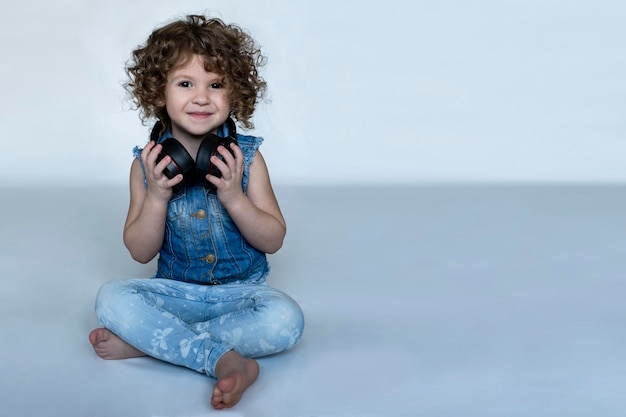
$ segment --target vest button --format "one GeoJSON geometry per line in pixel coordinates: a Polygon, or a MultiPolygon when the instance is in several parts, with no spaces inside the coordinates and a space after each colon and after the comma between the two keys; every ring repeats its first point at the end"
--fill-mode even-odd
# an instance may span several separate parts
{"type": "Polygon", "coordinates": [[[196,212],[192,214],[191,215],[191,216],[196,218],[200,220],[204,220],[206,217],[206,213],[205,211],[201,209],[196,212]]]}
{"type": "Polygon", "coordinates": [[[202,258],[205,262],[210,263],[211,263],[215,262],[216,256],[212,254],[208,254],[208,255],[203,258],[202,258]]]}

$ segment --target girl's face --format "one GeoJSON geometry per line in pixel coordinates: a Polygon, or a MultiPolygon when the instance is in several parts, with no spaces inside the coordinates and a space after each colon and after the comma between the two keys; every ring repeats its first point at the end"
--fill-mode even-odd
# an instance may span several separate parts
{"type": "Polygon", "coordinates": [[[227,96],[227,92],[222,83],[222,76],[205,70],[203,60],[197,56],[193,56],[187,63],[172,70],[168,76],[165,89],[165,106],[172,123],[172,135],[179,141],[185,141],[191,139],[198,139],[210,132],[215,133],[218,127],[222,125],[230,114],[230,107],[227,96]]]}

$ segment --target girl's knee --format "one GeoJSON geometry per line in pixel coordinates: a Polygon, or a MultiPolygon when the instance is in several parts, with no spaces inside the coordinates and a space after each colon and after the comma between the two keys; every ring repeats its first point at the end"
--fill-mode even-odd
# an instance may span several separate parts
{"type": "Polygon", "coordinates": [[[96,299],[96,310],[99,307],[110,303],[116,299],[122,294],[126,291],[126,284],[122,281],[108,281],[102,285],[97,294],[96,299]]]}
{"type": "Polygon", "coordinates": [[[285,318],[286,323],[290,323],[298,329],[302,330],[304,326],[304,315],[302,310],[300,306],[290,297],[286,296],[283,300],[282,307],[282,314],[285,318]]]}
{"type": "Polygon", "coordinates": [[[128,302],[127,297],[137,293],[129,286],[127,281],[118,280],[114,281],[109,281],[102,285],[96,297],[95,309],[98,319],[104,324],[114,316],[119,315],[119,310],[124,309],[128,302]]]}
{"type": "Polygon", "coordinates": [[[288,349],[297,343],[301,338],[304,327],[304,315],[302,310],[295,300],[283,293],[280,297],[276,297],[271,304],[270,309],[272,311],[270,320],[278,333],[277,338],[285,341],[285,345],[282,349],[288,349]]]}

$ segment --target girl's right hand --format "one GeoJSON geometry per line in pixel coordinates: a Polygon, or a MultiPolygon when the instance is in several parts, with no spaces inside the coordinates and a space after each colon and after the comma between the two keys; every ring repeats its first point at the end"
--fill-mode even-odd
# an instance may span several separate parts
{"type": "Polygon", "coordinates": [[[167,154],[158,164],[156,161],[162,149],[162,145],[151,140],[144,148],[141,153],[142,162],[146,172],[147,188],[147,193],[154,197],[167,202],[171,198],[173,191],[173,187],[180,183],[183,179],[183,175],[179,174],[170,179],[165,175],[163,171],[171,161],[171,157],[167,154]]]}

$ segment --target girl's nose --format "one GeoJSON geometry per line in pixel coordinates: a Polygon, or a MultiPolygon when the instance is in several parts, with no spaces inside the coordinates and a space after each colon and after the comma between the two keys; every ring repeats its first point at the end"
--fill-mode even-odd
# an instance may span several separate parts
{"type": "Polygon", "coordinates": [[[208,92],[203,90],[204,91],[200,91],[194,96],[193,100],[194,104],[205,105],[210,103],[210,100],[208,92]]]}

